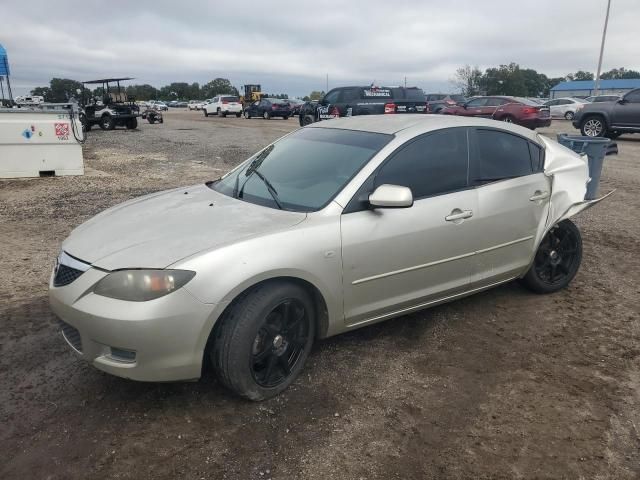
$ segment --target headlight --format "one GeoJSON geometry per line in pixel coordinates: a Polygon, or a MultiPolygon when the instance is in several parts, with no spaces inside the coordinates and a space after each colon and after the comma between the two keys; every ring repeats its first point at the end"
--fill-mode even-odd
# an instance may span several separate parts
{"type": "Polygon", "coordinates": [[[103,296],[123,300],[140,302],[155,299],[168,294],[182,287],[195,276],[195,272],[183,270],[124,270],[111,273],[98,282],[94,289],[94,293],[103,296]]]}

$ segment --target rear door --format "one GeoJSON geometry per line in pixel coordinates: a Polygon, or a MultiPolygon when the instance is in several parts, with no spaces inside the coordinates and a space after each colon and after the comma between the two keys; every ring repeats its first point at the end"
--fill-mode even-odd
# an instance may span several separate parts
{"type": "Polygon", "coordinates": [[[478,193],[478,210],[475,234],[478,240],[478,247],[472,278],[472,286],[484,285],[502,281],[520,275],[530,262],[534,251],[536,239],[544,227],[549,207],[550,181],[543,173],[543,148],[523,137],[500,129],[476,128],[470,133],[470,182],[475,186],[478,193]]]}
{"type": "Polygon", "coordinates": [[[424,93],[419,88],[392,88],[393,102],[395,105],[395,113],[425,113],[427,101],[424,93]]]}
{"type": "Polygon", "coordinates": [[[338,110],[341,117],[354,115],[354,112],[357,112],[357,106],[359,102],[362,90],[361,88],[353,87],[342,89],[341,93],[335,105],[338,110]]]}

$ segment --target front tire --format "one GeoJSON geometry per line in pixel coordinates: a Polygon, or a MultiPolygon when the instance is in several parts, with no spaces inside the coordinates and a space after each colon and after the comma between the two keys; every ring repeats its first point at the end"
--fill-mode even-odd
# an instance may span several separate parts
{"type": "Polygon", "coordinates": [[[311,124],[314,123],[314,117],[311,115],[307,115],[309,114],[299,117],[301,118],[300,122],[301,126],[306,126],[311,124]]]}
{"type": "Polygon", "coordinates": [[[205,109],[203,109],[204,116],[207,117],[209,116],[209,114],[207,110],[205,109]]]}
{"type": "Polygon", "coordinates": [[[136,129],[138,125],[137,118],[133,117],[128,119],[127,120],[125,124],[126,128],[129,129],[136,129]]]}
{"type": "Polygon", "coordinates": [[[565,220],[553,227],[545,236],[539,246],[534,258],[534,261],[529,270],[523,278],[523,284],[536,293],[552,293],[563,289],[573,280],[579,269],[582,257],[582,242],[580,230],[571,220],[565,220]]]}
{"type": "Polygon", "coordinates": [[[284,390],[295,380],[302,369],[311,349],[315,330],[315,310],[311,297],[303,287],[292,283],[279,281],[265,283],[254,288],[229,307],[222,317],[215,333],[211,358],[218,378],[225,386],[239,395],[255,401],[271,398],[284,390]]]}
{"type": "Polygon", "coordinates": [[[245,119],[250,119],[251,117],[250,111],[246,110],[245,109],[244,114],[245,119]]]}
{"type": "Polygon", "coordinates": [[[263,116],[263,117],[265,120],[269,120],[271,119],[271,115],[270,112],[266,111],[264,111],[263,116]]]}
{"type": "Polygon", "coordinates": [[[580,129],[583,136],[595,137],[603,137],[606,131],[606,125],[602,117],[598,116],[588,116],[582,121],[580,129]]]}

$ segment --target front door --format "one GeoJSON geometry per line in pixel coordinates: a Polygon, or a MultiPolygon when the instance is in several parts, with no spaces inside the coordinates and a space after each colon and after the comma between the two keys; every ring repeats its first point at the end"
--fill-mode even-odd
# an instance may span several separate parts
{"type": "Polygon", "coordinates": [[[383,319],[418,305],[425,305],[447,296],[462,292],[468,287],[476,239],[474,232],[477,192],[468,186],[468,153],[466,128],[452,128],[438,131],[418,137],[391,155],[363,186],[346,209],[341,219],[345,321],[349,326],[383,319]],[[407,209],[369,209],[365,207],[351,208],[356,199],[364,198],[381,184],[403,185],[411,188],[415,204],[407,209]]]}
{"type": "Polygon", "coordinates": [[[537,239],[544,228],[548,212],[551,189],[550,179],[544,175],[540,147],[527,139],[501,130],[477,128],[471,134],[470,180],[476,187],[478,194],[478,209],[476,217],[476,236],[479,242],[472,279],[472,288],[501,281],[520,275],[531,261],[537,239]]]}
{"type": "Polygon", "coordinates": [[[624,103],[616,103],[613,110],[613,124],[617,126],[628,127],[640,129],[640,89],[627,93],[624,98],[624,103]]]}

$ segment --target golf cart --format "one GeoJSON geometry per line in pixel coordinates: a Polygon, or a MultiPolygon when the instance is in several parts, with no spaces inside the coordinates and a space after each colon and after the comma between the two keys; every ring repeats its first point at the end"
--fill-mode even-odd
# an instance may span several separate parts
{"type": "Polygon", "coordinates": [[[126,96],[125,89],[120,84],[121,81],[132,80],[132,78],[127,77],[123,78],[116,78],[92,80],[83,82],[82,101],[82,105],[84,109],[84,115],[81,119],[85,130],[89,131],[93,125],[98,125],[104,130],[112,130],[117,126],[123,126],[129,129],[135,129],[137,126],[137,117],[140,116],[139,112],[139,108],[135,103],[135,98],[126,96]],[[91,96],[86,99],[87,85],[102,85],[102,98],[91,96]],[[111,85],[115,82],[115,86],[111,85]]]}

